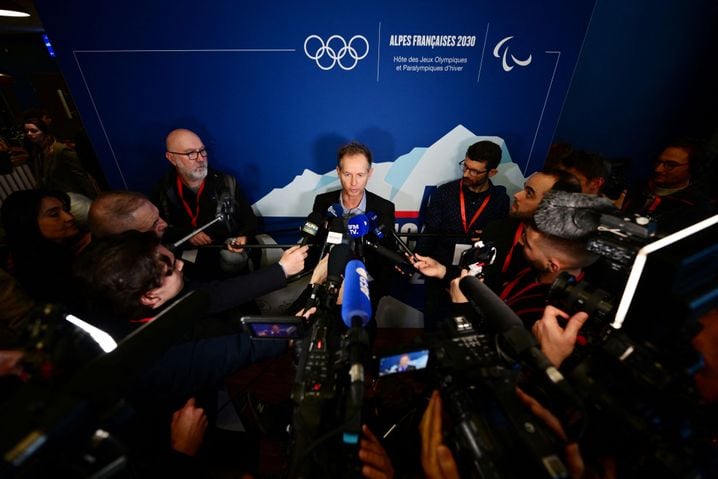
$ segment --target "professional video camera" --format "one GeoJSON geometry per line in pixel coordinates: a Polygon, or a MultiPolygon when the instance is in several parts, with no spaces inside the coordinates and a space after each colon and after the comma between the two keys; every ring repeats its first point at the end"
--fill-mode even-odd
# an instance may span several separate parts
{"type": "Polygon", "coordinates": [[[123,398],[140,373],[180,336],[177,331],[190,327],[198,312],[207,308],[207,298],[203,293],[193,292],[176,301],[151,321],[118,343],[104,332],[59,308],[48,306],[29,317],[24,333],[20,335],[18,346],[25,351],[23,366],[29,376],[0,406],[0,423],[3,431],[0,437],[0,477],[46,477],[53,475],[72,477],[128,477],[128,449],[107,432],[107,426],[122,410],[123,398]]]}
{"type": "MultiPolygon", "coordinates": [[[[379,377],[401,372],[423,376],[429,386],[440,390],[448,417],[446,441],[454,452],[463,477],[501,478],[536,477],[567,477],[568,473],[559,453],[561,447],[555,434],[520,401],[515,389],[532,375],[538,387],[544,386],[575,412],[578,408],[575,395],[567,391],[560,374],[537,349],[535,340],[503,302],[477,278],[468,276],[461,281],[461,288],[480,313],[449,318],[435,335],[428,337],[416,348],[378,359],[379,377]],[[519,362],[527,367],[523,370],[518,367],[519,362]]],[[[570,426],[581,429],[577,415],[570,426]]]]}
{"type": "Polygon", "coordinates": [[[716,425],[699,416],[704,409],[694,387],[693,374],[703,363],[690,343],[699,329],[698,319],[718,304],[718,250],[714,244],[718,233],[718,215],[653,242],[646,242],[647,238],[631,241],[630,256],[609,248],[611,255],[626,271],[625,287],[615,295],[582,281],[578,283],[568,275],[559,277],[552,288],[551,303],[572,315],[579,310],[589,312],[589,319],[580,332],[589,341],[578,354],[571,355],[562,368],[589,409],[591,427],[588,434],[595,448],[617,457],[627,477],[638,474],[659,477],[705,477],[706,447],[716,425]],[[635,249],[642,240],[644,245],[635,249]]]}
{"type": "Polygon", "coordinates": [[[291,428],[291,451],[290,478],[359,477],[358,443],[361,432],[364,385],[364,365],[369,355],[369,338],[365,327],[371,317],[367,272],[360,260],[351,260],[353,253],[348,245],[338,243],[330,252],[326,287],[314,304],[318,309],[305,324],[306,331],[302,338],[292,395],[295,406],[291,428]],[[343,280],[341,315],[336,312],[337,298],[343,280]]]}

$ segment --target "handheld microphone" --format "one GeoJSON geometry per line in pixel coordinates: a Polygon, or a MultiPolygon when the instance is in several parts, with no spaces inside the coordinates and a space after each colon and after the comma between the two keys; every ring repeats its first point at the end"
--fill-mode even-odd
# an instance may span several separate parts
{"type": "Polygon", "coordinates": [[[389,228],[379,221],[378,215],[373,212],[367,212],[366,215],[372,228],[372,232],[378,239],[382,239],[385,235],[385,231],[388,230],[390,234],[402,250],[405,253],[414,258],[415,261],[418,261],[413,252],[403,240],[399,236],[393,228],[389,228]]]}
{"type": "Polygon", "coordinates": [[[343,208],[340,203],[334,203],[327,209],[326,214],[326,218],[343,218],[344,214],[345,213],[343,208]]]}
{"type": "Polygon", "coordinates": [[[323,219],[321,214],[317,212],[311,212],[300,229],[302,236],[298,246],[305,246],[311,238],[316,237],[319,231],[320,225],[323,219]]]}
{"type": "Polygon", "coordinates": [[[329,220],[327,236],[319,257],[319,260],[323,259],[327,253],[331,245],[337,245],[342,243],[343,239],[344,224],[342,218],[332,218],[329,220]]]}
{"type": "Polygon", "coordinates": [[[354,244],[356,256],[363,259],[364,255],[363,240],[364,236],[369,232],[369,222],[367,217],[363,214],[359,214],[349,218],[347,225],[347,229],[349,236],[355,240],[354,244]]]}
{"type": "Polygon", "coordinates": [[[344,292],[342,300],[342,308],[341,313],[344,324],[349,328],[356,326],[364,327],[370,321],[372,312],[369,288],[368,275],[364,264],[359,260],[354,259],[348,262],[345,269],[344,280],[344,292]]]}
{"type": "Polygon", "coordinates": [[[344,291],[342,303],[342,320],[349,329],[344,339],[345,348],[348,356],[349,366],[350,391],[346,400],[343,440],[345,444],[354,445],[358,444],[361,428],[361,412],[363,404],[364,384],[364,360],[369,347],[369,341],[368,334],[364,328],[371,318],[372,313],[367,274],[364,264],[358,260],[352,260],[346,265],[344,277],[344,291]]]}
{"type": "Polygon", "coordinates": [[[327,278],[326,282],[327,292],[326,304],[328,309],[335,306],[339,290],[343,279],[343,275],[346,265],[353,257],[353,253],[350,247],[344,244],[339,244],[334,246],[329,254],[329,258],[327,268],[327,278]]]}
{"type": "Polygon", "coordinates": [[[363,238],[363,244],[390,261],[400,268],[402,274],[413,274],[414,268],[413,266],[409,264],[406,258],[392,250],[374,242],[367,238],[363,238]]]}

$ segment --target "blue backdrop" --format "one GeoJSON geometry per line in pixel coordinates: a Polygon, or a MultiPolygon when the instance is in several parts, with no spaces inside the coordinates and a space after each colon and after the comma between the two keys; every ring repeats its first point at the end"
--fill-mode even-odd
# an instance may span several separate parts
{"type": "Polygon", "coordinates": [[[182,0],[104,2],[36,0],[37,6],[83,119],[112,186],[148,192],[166,170],[163,139],[169,130],[181,126],[197,131],[209,149],[211,166],[234,173],[252,203],[290,182],[307,169],[322,175],[334,168],[336,146],[352,138],[370,145],[378,162],[390,162],[418,147],[429,147],[460,124],[477,135],[494,135],[503,138],[513,161],[524,174],[540,167],[551,142],[595,1],[471,1],[372,1],[344,4],[329,1],[209,2],[182,0]]]}

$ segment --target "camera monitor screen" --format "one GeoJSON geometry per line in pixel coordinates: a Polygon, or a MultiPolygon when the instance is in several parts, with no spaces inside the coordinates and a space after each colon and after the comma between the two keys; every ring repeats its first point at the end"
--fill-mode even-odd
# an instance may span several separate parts
{"type": "Polygon", "coordinates": [[[242,322],[253,339],[298,339],[302,337],[303,329],[301,318],[293,317],[276,317],[246,316],[242,318],[242,322]]]}
{"type": "Polygon", "coordinates": [[[379,377],[397,373],[415,371],[425,369],[427,365],[429,356],[429,350],[419,350],[379,358],[379,377]]]}

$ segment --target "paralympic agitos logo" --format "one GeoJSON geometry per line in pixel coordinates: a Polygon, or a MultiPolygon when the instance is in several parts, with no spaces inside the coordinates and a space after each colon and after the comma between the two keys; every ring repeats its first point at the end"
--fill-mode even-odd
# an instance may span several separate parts
{"type": "Polygon", "coordinates": [[[341,35],[332,35],[326,41],[318,35],[310,35],[305,39],[304,46],[304,52],[309,59],[314,61],[319,68],[326,71],[332,69],[337,66],[346,71],[354,69],[360,60],[364,59],[369,54],[369,43],[365,36],[359,35],[354,36],[347,42],[341,35]]]}

